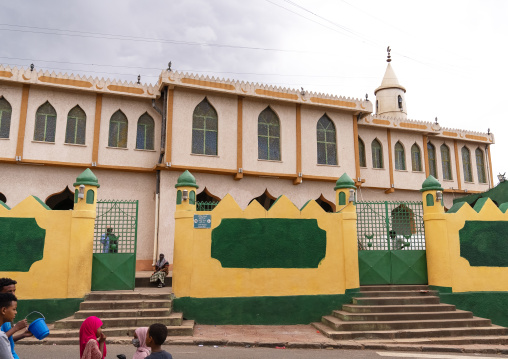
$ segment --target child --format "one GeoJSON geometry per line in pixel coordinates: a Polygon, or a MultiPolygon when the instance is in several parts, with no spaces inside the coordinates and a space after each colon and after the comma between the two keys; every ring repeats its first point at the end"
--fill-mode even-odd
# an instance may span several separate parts
{"type": "MultiPolygon", "coordinates": [[[[14,319],[17,312],[17,298],[11,293],[0,293],[0,325],[2,325],[6,322],[10,322],[14,319]]],[[[6,335],[3,331],[0,331],[0,359],[13,359],[13,358],[9,341],[6,335]]]]}
{"type": "MultiPolygon", "coordinates": [[[[11,322],[6,322],[1,326],[0,330],[6,333],[11,347],[11,352],[14,359],[19,359],[19,358],[14,349],[15,344],[14,343],[21,339],[32,336],[32,334],[27,330],[20,334],[13,335],[17,332],[27,327],[27,320],[25,319],[12,326],[11,322]]],[[[8,278],[0,278],[0,293],[11,293],[15,296],[17,282],[15,280],[8,278]]]]}
{"type": "Polygon", "coordinates": [[[165,351],[161,349],[161,345],[163,344],[167,337],[168,332],[167,328],[164,324],[156,323],[150,326],[148,330],[148,334],[146,340],[146,345],[150,347],[152,353],[145,359],[172,359],[172,355],[165,351]]]}
{"type": "Polygon", "coordinates": [[[106,337],[101,328],[103,324],[101,320],[98,317],[92,316],[85,319],[80,328],[79,336],[80,338],[80,359],[103,359],[106,355],[107,352],[105,342],[106,337]]]}
{"type": "Polygon", "coordinates": [[[150,349],[146,344],[146,340],[148,329],[148,327],[141,327],[137,329],[136,329],[134,334],[134,338],[132,341],[133,345],[137,348],[137,350],[133,357],[133,359],[143,359],[150,355],[150,349]]]}

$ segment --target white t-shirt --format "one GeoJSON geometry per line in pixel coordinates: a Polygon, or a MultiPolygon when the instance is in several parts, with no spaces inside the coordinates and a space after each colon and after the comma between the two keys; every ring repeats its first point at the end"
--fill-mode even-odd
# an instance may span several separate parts
{"type": "Polygon", "coordinates": [[[0,330],[0,359],[13,359],[13,356],[12,356],[10,343],[7,336],[6,336],[5,332],[4,332],[0,330]]]}

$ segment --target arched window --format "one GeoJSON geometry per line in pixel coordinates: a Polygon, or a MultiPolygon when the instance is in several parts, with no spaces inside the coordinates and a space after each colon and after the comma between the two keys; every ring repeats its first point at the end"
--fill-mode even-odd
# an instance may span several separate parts
{"type": "Polygon", "coordinates": [[[192,153],[196,154],[217,155],[218,139],[218,116],[216,111],[206,98],[198,104],[194,110],[193,116],[192,145],[192,153]]]}
{"type": "Polygon", "coordinates": [[[127,148],[128,122],[127,118],[121,110],[117,110],[112,116],[110,120],[109,137],[108,146],[110,147],[127,148]]]}
{"type": "Polygon", "coordinates": [[[376,138],[372,142],[371,146],[372,152],[372,160],[373,168],[383,168],[383,152],[381,144],[376,138]]]}
{"type": "Polygon", "coordinates": [[[398,106],[401,111],[403,108],[403,101],[401,95],[398,95],[398,106]]]}
{"type": "Polygon", "coordinates": [[[451,166],[450,151],[447,145],[443,143],[440,147],[441,155],[443,178],[445,180],[452,180],[452,173],[451,166]]]}
{"type": "Polygon", "coordinates": [[[154,150],[154,121],[152,117],[145,112],[138,120],[137,125],[136,149],[149,150],[154,150]]]}
{"type": "Polygon", "coordinates": [[[79,106],[75,106],[74,108],[70,110],[67,117],[66,134],[65,139],[65,143],[74,144],[85,144],[86,130],[86,114],[79,106]]]}
{"type": "Polygon", "coordinates": [[[0,96],[0,138],[9,138],[12,108],[8,101],[4,98],[0,96]]]}
{"type": "Polygon", "coordinates": [[[52,105],[48,101],[38,108],[36,113],[34,133],[34,141],[55,142],[56,123],[56,119],[57,115],[55,110],[52,105]]]}
{"type": "Polygon", "coordinates": [[[360,167],[366,167],[366,156],[365,145],[363,141],[360,137],[358,137],[359,151],[359,157],[360,167]]]}
{"type": "Polygon", "coordinates": [[[376,115],[378,112],[379,105],[378,100],[376,100],[376,115]]]}
{"type": "Polygon", "coordinates": [[[281,160],[280,151],[280,127],[279,118],[271,108],[269,106],[261,112],[258,118],[258,159],[265,160],[281,160]]]}
{"type": "Polygon", "coordinates": [[[475,152],[477,170],[477,174],[479,183],[487,183],[486,175],[485,170],[484,154],[482,150],[478,147],[475,152]]]}
{"type": "Polygon", "coordinates": [[[398,141],[395,145],[395,169],[398,170],[406,170],[405,157],[405,153],[403,145],[398,141]]]}
{"type": "Polygon", "coordinates": [[[422,171],[421,160],[421,151],[418,145],[416,143],[412,145],[411,150],[412,170],[413,171],[422,171]]]}
{"type": "Polygon", "coordinates": [[[337,165],[336,133],[335,127],[333,123],[327,115],[323,115],[319,120],[317,124],[317,163],[320,164],[333,165],[337,165]]]}
{"type": "Polygon", "coordinates": [[[427,145],[428,153],[429,165],[429,169],[430,175],[435,176],[433,177],[438,178],[437,169],[436,151],[434,145],[428,141],[427,145]]]}
{"type": "Polygon", "coordinates": [[[461,149],[462,156],[464,179],[465,182],[473,182],[473,179],[471,167],[471,160],[470,153],[469,149],[465,146],[461,149]]]}

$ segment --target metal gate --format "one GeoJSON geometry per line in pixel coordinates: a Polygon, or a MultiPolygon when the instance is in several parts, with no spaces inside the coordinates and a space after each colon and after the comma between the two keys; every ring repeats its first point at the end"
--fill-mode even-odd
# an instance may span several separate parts
{"type": "Polygon", "coordinates": [[[95,222],[94,235],[92,275],[92,290],[134,290],[135,280],[138,207],[138,200],[130,201],[97,201],[97,214],[95,222]]]}
{"type": "Polygon", "coordinates": [[[382,202],[356,202],[360,285],[396,284],[427,284],[427,269],[425,247],[425,238],[423,218],[423,202],[393,202],[386,201],[382,202]]]}

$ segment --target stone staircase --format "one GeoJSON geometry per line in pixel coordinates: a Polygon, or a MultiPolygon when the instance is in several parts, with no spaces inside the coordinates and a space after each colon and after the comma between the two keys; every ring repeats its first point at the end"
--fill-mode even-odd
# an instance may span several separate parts
{"type": "Polygon", "coordinates": [[[44,340],[45,344],[79,344],[79,329],[83,321],[89,316],[98,316],[103,322],[103,331],[107,337],[107,343],[128,343],[132,339],[135,329],[155,323],[164,323],[168,328],[168,336],[193,336],[194,320],[183,320],[183,314],[172,312],[172,303],[171,288],[137,288],[133,291],[99,291],[89,293],[80,306],[80,310],[70,317],[55,322],[50,331],[50,335],[44,340]]]}
{"type": "Polygon", "coordinates": [[[508,328],[493,325],[489,319],[474,317],[473,313],[456,309],[454,305],[442,304],[436,292],[431,290],[425,285],[389,285],[385,286],[362,286],[357,297],[353,298],[353,304],[342,305],[342,310],[336,310],[331,315],[322,317],[321,323],[311,323],[326,336],[338,340],[349,340],[384,343],[402,342],[406,344],[423,344],[431,342],[435,344],[508,344],[508,328]]]}

